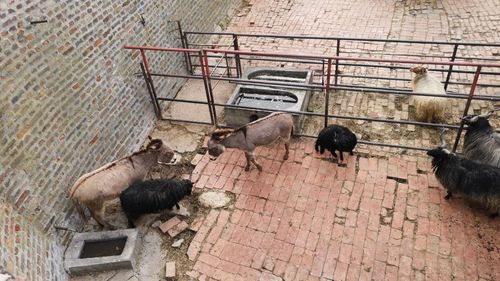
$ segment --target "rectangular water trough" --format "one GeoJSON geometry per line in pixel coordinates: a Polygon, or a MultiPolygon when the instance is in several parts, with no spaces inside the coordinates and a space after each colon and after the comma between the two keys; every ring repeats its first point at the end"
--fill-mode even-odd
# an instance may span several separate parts
{"type": "MultiPolygon", "coordinates": [[[[309,101],[310,95],[310,91],[306,89],[291,89],[278,86],[267,87],[263,86],[243,85],[238,85],[227,103],[229,105],[234,105],[260,108],[273,112],[282,110],[293,111],[306,111],[309,101]]],[[[242,79],[259,80],[270,82],[281,82],[310,84],[312,79],[312,71],[308,70],[300,70],[276,68],[252,68],[242,76],[242,79]]],[[[234,108],[225,107],[225,121],[228,126],[234,127],[238,127],[247,123],[253,118],[261,118],[271,113],[256,109],[234,108]]],[[[294,126],[296,132],[301,132],[304,119],[302,115],[294,114],[294,126]]]]}
{"type": "Polygon", "coordinates": [[[99,271],[121,269],[135,269],[135,255],[137,251],[138,243],[138,229],[123,229],[122,230],[95,232],[88,232],[75,234],[67,250],[65,257],[65,267],[70,273],[76,275],[99,271]]]}

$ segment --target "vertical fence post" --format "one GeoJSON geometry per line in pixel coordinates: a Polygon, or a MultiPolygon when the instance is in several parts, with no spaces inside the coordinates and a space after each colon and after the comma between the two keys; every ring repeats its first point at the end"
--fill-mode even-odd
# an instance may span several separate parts
{"type": "MultiPolygon", "coordinates": [[[[463,115],[463,117],[467,116],[470,105],[473,98],[475,89],[477,85],[478,80],[481,70],[481,66],[478,66],[475,73],[474,77],[466,104],[463,115]]],[[[455,141],[452,151],[456,152],[457,147],[460,140],[461,134],[463,130],[464,125],[464,121],[462,118],[461,122],[455,141]]]]}
{"type": "Polygon", "coordinates": [[[156,103],[155,98],[152,91],[148,76],[147,76],[144,65],[145,64],[141,63],[140,64],[141,71],[145,80],[146,86],[152,102],[154,109],[155,114],[158,119],[160,118],[160,111],[156,103]]]}
{"type": "MultiPolygon", "coordinates": [[[[338,59],[336,59],[335,64],[335,76],[334,85],[337,86],[338,84],[339,65],[338,59]]],[[[336,54],[337,58],[340,54],[340,39],[337,39],[336,54]]]]}
{"type": "Polygon", "coordinates": [[[213,89],[211,83],[210,71],[208,61],[208,54],[206,50],[202,50],[203,58],[204,62],[205,72],[208,90],[208,96],[210,103],[209,105],[212,107],[213,123],[218,128],[218,124],[216,110],[214,102],[213,89]]]}
{"type": "MultiPolygon", "coordinates": [[[[241,78],[242,76],[242,71],[241,66],[240,55],[239,54],[235,54],[235,58],[237,74],[237,78],[241,78]]],[[[238,36],[235,34],[232,35],[233,39],[233,42],[234,50],[238,51],[239,50],[238,36]]]]}
{"type": "MultiPolygon", "coordinates": [[[[181,41],[182,48],[187,49],[188,49],[188,46],[186,37],[182,30],[181,24],[179,20],[176,21],[181,41]]],[[[184,54],[187,72],[193,75],[193,70],[191,62],[190,55],[188,52],[184,52],[184,54]]]]}
{"type": "Polygon", "coordinates": [[[154,99],[154,103],[157,108],[158,113],[157,117],[160,119],[163,119],[161,108],[159,104],[156,91],[154,85],[149,64],[144,50],[140,49],[141,56],[143,61],[145,73],[149,81],[150,88],[154,99]]]}
{"type": "Polygon", "coordinates": [[[325,86],[325,109],[324,126],[325,128],[328,124],[329,106],[329,100],[330,82],[331,72],[332,60],[330,57],[328,60],[327,70],[327,74],[325,86]]]}
{"type": "Polygon", "coordinates": [[[213,114],[211,103],[210,95],[209,92],[209,88],[208,73],[205,67],[204,56],[203,52],[199,50],[198,54],[200,66],[204,83],[205,92],[211,121],[212,126],[213,125],[215,124],[213,114]]]}
{"type": "MultiPolygon", "coordinates": [[[[451,77],[453,66],[454,65],[450,65],[448,71],[444,86],[444,88],[446,91],[451,77]]],[[[455,44],[451,59],[449,60],[452,62],[454,62],[456,57],[456,55],[459,44],[455,44]]]]}

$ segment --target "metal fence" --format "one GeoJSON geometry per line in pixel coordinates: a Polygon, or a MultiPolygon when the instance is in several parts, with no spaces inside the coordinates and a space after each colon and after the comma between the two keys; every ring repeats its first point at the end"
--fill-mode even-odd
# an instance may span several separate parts
{"type": "MultiPolygon", "coordinates": [[[[226,33],[184,32],[180,31],[183,48],[168,48],[144,46],[125,46],[125,49],[136,50],[140,52],[142,60],[141,70],[157,116],[161,120],[184,122],[219,126],[216,109],[217,106],[265,111],[261,108],[215,103],[212,81],[228,81],[233,83],[305,89],[313,91],[321,91],[325,93],[324,113],[315,112],[279,110],[286,112],[308,116],[322,117],[326,127],[329,118],[333,118],[413,125],[431,127],[455,129],[457,133],[452,151],[456,151],[464,126],[463,120],[459,125],[440,124],[359,116],[329,115],[329,91],[344,90],[356,92],[370,92],[380,94],[430,96],[466,100],[463,116],[468,115],[471,100],[500,101],[500,95],[475,95],[476,86],[499,88],[500,84],[494,83],[500,75],[500,63],[490,58],[473,58],[476,62],[460,61],[456,60],[471,60],[471,57],[457,57],[457,51],[460,46],[500,48],[500,44],[460,43],[402,40],[368,39],[328,37],[266,35],[226,33]],[[471,85],[468,94],[449,92],[445,95],[441,95],[422,93],[414,93],[407,89],[388,88],[340,83],[341,77],[356,78],[360,75],[343,74],[339,72],[339,66],[402,69],[407,69],[414,64],[424,64],[432,66],[431,70],[445,72],[447,77],[443,82],[446,89],[450,85],[471,85]],[[444,61],[412,59],[399,59],[367,58],[356,56],[345,56],[340,53],[342,41],[403,43],[420,44],[436,44],[452,46],[453,50],[452,55],[444,61]],[[304,63],[320,66],[320,83],[307,84],[301,83],[266,81],[243,79],[242,60],[277,61],[281,62],[304,63]],[[331,40],[336,42],[336,56],[242,51],[238,49],[240,37],[282,38],[288,39],[321,40],[331,40]],[[206,101],[172,98],[158,97],[154,84],[154,77],[163,77],[191,79],[203,79],[206,101]],[[164,118],[162,112],[159,101],[181,102],[206,105],[210,116],[210,122],[203,122],[191,120],[164,118]],[[187,74],[155,73],[148,62],[146,51],[182,53],[185,59],[187,74]],[[208,35],[231,36],[231,43],[224,45],[202,44],[190,43],[188,39],[190,35],[208,35]],[[453,73],[473,74],[472,81],[467,83],[451,80],[453,73]],[[487,75],[493,77],[493,83],[483,84],[478,82],[480,75],[487,75]],[[199,47],[226,47],[226,49],[202,49],[192,48],[193,44],[199,47]],[[224,69],[223,74],[214,74],[216,69],[224,69]],[[461,70],[456,67],[463,67],[474,68],[471,70],[461,70]],[[208,63],[215,58],[215,63],[208,63]]],[[[416,147],[360,140],[359,143],[381,146],[420,150],[427,150],[428,148],[416,147]]],[[[366,79],[409,81],[411,80],[395,77],[371,76],[361,76],[366,79]]],[[[298,134],[299,136],[316,137],[315,135],[298,134]]]]}

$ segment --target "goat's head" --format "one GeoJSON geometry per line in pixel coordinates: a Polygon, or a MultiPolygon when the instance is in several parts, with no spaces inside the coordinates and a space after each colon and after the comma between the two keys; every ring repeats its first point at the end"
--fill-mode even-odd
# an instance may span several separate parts
{"type": "Polygon", "coordinates": [[[158,163],[167,164],[171,162],[174,156],[174,151],[164,144],[162,140],[158,139],[153,139],[150,137],[150,143],[146,146],[146,150],[154,151],[158,152],[158,160],[157,158],[158,163]]]}
{"type": "Polygon", "coordinates": [[[219,156],[225,151],[225,147],[221,142],[230,134],[234,132],[234,130],[230,129],[218,129],[211,133],[210,138],[208,142],[208,150],[210,158],[210,160],[215,160],[219,156]]]}
{"type": "Polygon", "coordinates": [[[418,65],[418,66],[409,67],[411,68],[409,70],[417,75],[422,75],[426,73],[427,72],[427,68],[422,65],[418,65]]]}
{"type": "Polygon", "coordinates": [[[180,184],[185,188],[186,195],[191,195],[192,191],[193,183],[189,180],[188,180],[184,179],[186,180],[181,180],[180,184]]]}
{"type": "Polygon", "coordinates": [[[465,124],[469,125],[471,127],[481,128],[490,127],[490,124],[488,120],[490,116],[494,114],[494,112],[499,109],[495,109],[497,110],[492,110],[487,113],[479,115],[468,115],[463,117],[462,120],[463,120],[465,124]]]}
{"type": "Polygon", "coordinates": [[[431,156],[435,158],[442,158],[447,156],[448,155],[452,154],[449,150],[443,147],[440,147],[430,150],[427,151],[427,155],[431,156]]]}

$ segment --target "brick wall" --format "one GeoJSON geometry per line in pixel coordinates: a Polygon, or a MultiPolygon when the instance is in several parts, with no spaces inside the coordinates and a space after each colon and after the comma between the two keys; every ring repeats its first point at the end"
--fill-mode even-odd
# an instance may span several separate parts
{"type": "MultiPolygon", "coordinates": [[[[134,76],[139,70],[137,53],[122,49],[124,44],[145,44],[180,48],[176,24],[168,20],[181,20],[184,30],[214,31],[226,16],[233,13],[239,4],[239,0],[152,1],[148,0],[104,1],[11,0],[0,2],[0,83],[2,91],[0,95],[0,192],[2,235],[0,242],[0,268],[14,274],[26,276],[30,280],[60,280],[66,278],[62,268],[62,255],[52,226],[56,224],[74,227],[79,225],[71,203],[64,193],[80,175],[139,148],[154,124],[155,118],[143,80],[134,76]],[[34,25],[29,22],[43,19],[49,22],[34,25]],[[145,18],[145,27],[139,21],[140,13],[145,18]]],[[[182,55],[150,54],[150,60],[158,71],[178,72],[184,69],[182,55]]],[[[161,96],[176,93],[183,82],[164,79],[155,83],[161,96]]]]}

